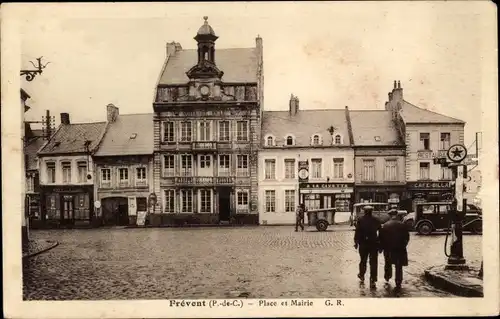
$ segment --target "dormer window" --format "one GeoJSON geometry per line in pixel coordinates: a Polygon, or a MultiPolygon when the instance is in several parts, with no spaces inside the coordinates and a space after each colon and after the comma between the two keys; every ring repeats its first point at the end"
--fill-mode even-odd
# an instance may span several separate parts
{"type": "Polygon", "coordinates": [[[294,140],[293,136],[289,135],[286,138],[286,144],[287,146],[291,146],[294,145],[294,140]]]}
{"type": "Polygon", "coordinates": [[[266,139],[266,146],[274,146],[275,142],[274,144],[274,137],[272,136],[268,136],[266,139]]]}
{"type": "Polygon", "coordinates": [[[376,136],[374,137],[375,141],[380,142],[381,141],[381,137],[380,136],[376,136]]]}
{"type": "Polygon", "coordinates": [[[336,134],[338,135],[335,135],[334,140],[334,144],[340,144],[342,143],[342,139],[340,135],[336,134]]]}
{"type": "Polygon", "coordinates": [[[315,146],[319,146],[321,144],[321,140],[320,135],[316,134],[314,136],[313,134],[312,141],[312,145],[315,146]]]}

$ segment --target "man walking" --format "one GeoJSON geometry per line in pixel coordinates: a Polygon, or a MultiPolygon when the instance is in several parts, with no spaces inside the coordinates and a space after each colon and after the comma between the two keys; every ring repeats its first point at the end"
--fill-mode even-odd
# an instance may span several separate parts
{"type": "Polygon", "coordinates": [[[381,227],[380,222],[372,215],[373,211],[373,207],[368,205],[363,208],[365,214],[358,221],[356,225],[354,240],[354,245],[355,249],[359,249],[360,260],[358,277],[363,283],[366,271],[368,258],[370,265],[370,285],[373,289],[377,280],[377,275],[379,242],[378,233],[381,227]]]}
{"type": "Polygon", "coordinates": [[[384,271],[384,279],[388,282],[392,277],[392,265],[395,265],[395,277],[396,289],[400,290],[403,278],[403,267],[408,265],[407,245],[408,245],[410,237],[408,227],[397,218],[398,213],[396,209],[391,209],[389,212],[391,219],[385,223],[383,225],[380,232],[380,244],[381,242],[380,250],[384,252],[384,258],[385,262],[384,271]]]}
{"type": "Polygon", "coordinates": [[[305,206],[302,202],[297,208],[296,213],[296,220],[295,229],[296,233],[298,231],[298,227],[300,226],[302,231],[304,230],[304,218],[305,210],[305,206]]]}

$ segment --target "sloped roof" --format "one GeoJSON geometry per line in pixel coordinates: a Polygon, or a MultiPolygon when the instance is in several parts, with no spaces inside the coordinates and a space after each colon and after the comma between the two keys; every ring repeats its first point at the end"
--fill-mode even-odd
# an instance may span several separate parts
{"type": "Polygon", "coordinates": [[[349,110],[353,134],[354,142],[356,146],[397,145],[402,145],[396,128],[392,120],[392,116],[390,111],[380,110],[349,110]]]}
{"type": "Polygon", "coordinates": [[[316,110],[299,110],[297,114],[292,115],[287,111],[264,111],[262,121],[262,138],[265,139],[266,135],[273,135],[276,139],[276,145],[283,145],[286,135],[291,134],[295,137],[295,146],[311,146],[311,137],[315,134],[321,134],[323,141],[323,145],[327,146],[331,145],[331,137],[328,128],[333,125],[337,130],[335,134],[340,134],[343,138],[343,146],[350,145],[350,141],[345,111],[344,109],[320,109],[316,110]]]}
{"type": "Polygon", "coordinates": [[[130,155],[142,155],[153,154],[154,148],[153,114],[124,114],[118,116],[115,122],[110,123],[101,143],[94,156],[107,156],[130,155]],[[136,138],[131,138],[134,134],[136,138]]]}
{"type": "Polygon", "coordinates": [[[85,141],[87,140],[91,141],[89,147],[89,151],[93,151],[98,145],[106,127],[106,122],[96,122],[94,123],[86,123],[62,124],[56,132],[52,136],[46,145],[40,150],[39,155],[61,154],[76,153],[82,153],[86,152],[85,141]]]}
{"type": "MultiPolygon", "coordinates": [[[[223,82],[236,83],[257,83],[257,69],[258,61],[256,48],[231,48],[227,49],[215,49],[215,61],[218,69],[224,72],[222,79],[223,82]]],[[[198,54],[196,49],[182,49],[167,58],[166,66],[160,78],[159,85],[186,84],[189,80],[186,73],[190,68],[197,64],[198,54]]]]}
{"type": "Polygon", "coordinates": [[[27,170],[33,170],[37,169],[37,153],[42,146],[44,145],[45,141],[42,137],[35,137],[30,140],[28,146],[27,144],[24,148],[24,153],[26,156],[26,163],[27,170]]]}
{"type": "Polygon", "coordinates": [[[429,123],[452,124],[464,124],[465,122],[461,120],[443,115],[432,111],[421,108],[403,100],[402,110],[400,112],[402,118],[405,123],[429,123]]]}

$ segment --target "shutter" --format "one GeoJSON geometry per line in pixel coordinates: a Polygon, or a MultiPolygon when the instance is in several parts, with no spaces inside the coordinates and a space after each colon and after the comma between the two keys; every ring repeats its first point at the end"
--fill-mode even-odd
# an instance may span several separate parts
{"type": "Polygon", "coordinates": [[[165,123],[166,122],[162,121],[160,123],[160,140],[162,143],[165,142],[164,135],[165,137],[165,123]]]}
{"type": "Polygon", "coordinates": [[[58,194],[54,194],[55,202],[55,214],[52,215],[54,219],[56,219],[60,218],[61,214],[60,199],[60,195],[58,194]]]}

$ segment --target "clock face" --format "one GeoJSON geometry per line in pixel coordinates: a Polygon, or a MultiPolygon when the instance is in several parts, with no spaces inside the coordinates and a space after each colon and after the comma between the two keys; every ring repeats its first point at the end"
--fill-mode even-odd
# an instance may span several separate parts
{"type": "Polygon", "coordinates": [[[304,169],[299,170],[298,175],[300,179],[307,179],[309,175],[308,170],[303,168],[304,169]]]}
{"type": "Polygon", "coordinates": [[[208,86],[205,85],[200,87],[200,92],[203,96],[207,96],[210,92],[210,90],[208,86]]]}

